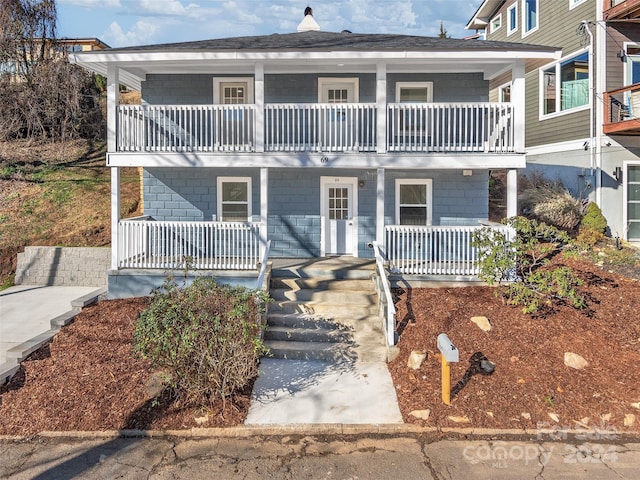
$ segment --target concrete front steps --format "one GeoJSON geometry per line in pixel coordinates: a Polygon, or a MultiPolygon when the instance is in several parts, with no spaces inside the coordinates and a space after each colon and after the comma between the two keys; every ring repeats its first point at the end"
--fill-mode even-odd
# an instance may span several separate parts
{"type": "Polygon", "coordinates": [[[269,306],[268,325],[264,340],[271,353],[271,358],[298,360],[318,360],[330,362],[386,362],[387,352],[378,311],[378,299],[372,279],[373,264],[357,259],[355,266],[350,259],[338,263],[334,258],[298,265],[274,266],[269,290],[274,302],[269,306]]]}

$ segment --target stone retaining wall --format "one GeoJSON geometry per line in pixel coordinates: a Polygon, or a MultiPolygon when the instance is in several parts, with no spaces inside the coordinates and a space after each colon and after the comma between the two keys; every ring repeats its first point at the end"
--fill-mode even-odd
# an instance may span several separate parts
{"type": "Polygon", "coordinates": [[[26,247],[24,253],[19,253],[18,257],[15,284],[71,286],[90,286],[103,287],[107,285],[107,273],[110,266],[110,248],[76,247],[61,247],[35,246],[33,247],[26,247]]]}

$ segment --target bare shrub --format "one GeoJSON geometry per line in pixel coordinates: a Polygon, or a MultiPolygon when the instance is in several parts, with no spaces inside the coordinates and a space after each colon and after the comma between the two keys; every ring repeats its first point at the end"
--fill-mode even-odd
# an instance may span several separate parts
{"type": "Polygon", "coordinates": [[[568,190],[560,182],[553,182],[538,184],[526,189],[520,194],[519,199],[520,209],[523,215],[547,224],[570,231],[574,231],[579,224],[583,216],[585,207],[582,200],[574,198],[568,190]]]}

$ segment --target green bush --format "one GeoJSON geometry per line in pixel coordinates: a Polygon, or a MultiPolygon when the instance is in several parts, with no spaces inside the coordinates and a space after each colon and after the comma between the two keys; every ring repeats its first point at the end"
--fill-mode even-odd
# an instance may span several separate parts
{"type": "Polygon", "coordinates": [[[478,248],[479,278],[490,285],[508,282],[497,291],[504,296],[510,304],[521,305],[524,313],[543,315],[553,310],[555,306],[567,303],[578,309],[586,308],[586,300],[575,288],[583,283],[570,268],[562,266],[550,266],[550,260],[569,245],[570,238],[567,233],[555,227],[522,217],[513,217],[504,221],[512,230],[510,235],[487,227],[474,232],[473,245],[478,248]]]}
{"type": "Polygon", "coordinates": [[[154,367],[161,369],[180,400],[188,404],[202,405],[211,404],[218,398],[224,399],[244,387],[257,376],[259,358],[266,350],[261,340],[262,316],[267,300],[266,294],[241,288],[215,284],[214,279],[199,277],[189,286],[181,288],[171,279],[166,281],[163,287],[154,292],[149,307],[139,316],[134,333],[134,350],[144,357],[150,359],[154,367]]]}
{"type": "Polygon", "coordinates": [[[587,207],[585,214],[580,223],[580,228],[590,229],[600,233],[604,233],[607,227],[607,222],[600,209],[596,203],[590,202],[587,207]]]}

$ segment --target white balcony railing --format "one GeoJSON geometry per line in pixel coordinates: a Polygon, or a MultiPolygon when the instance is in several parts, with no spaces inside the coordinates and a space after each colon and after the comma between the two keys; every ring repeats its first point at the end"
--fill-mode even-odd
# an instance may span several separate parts
{"type": "Polygon", "coordinates": [[[265,106],[265,151],[360,152],[376,151],[376,104],[366,104],[269,104],[265,106]]]}
{"type": "Polygon", "coordinates": [[[118,227],[118,268],[164,269],[181,269],[187,267],[191,269],[249,270],[257,269],[259,261],[259,225],[254,223],[230,222],[186,222],[141,220],[122,220],[118,227]]]}
{"type": "Polygon", "coordinates": [[[193,105],[183,106],[161,105],[120,105],[117,110],[117,150],[125,152],[249,152],[254,150],[255,142],[255,124],[254,105],[193,105]]]}
{"type": "MultiPolygon", "coordinates": [[[[264,130],[257,131],[255,105],[199,105],[177,106],[151,105],[121,105],[117,111],[117,152],[256,152],[257,137],[264,141],[264,149],[268,152],[375,152],[377,148],[377,121],[376,104],[358,104],[267,104],[264,109],[264,130]]],[[[419,104],[388,104],[386,120],[386,149],[390,152],[443,153],[510,153],[515,151],[514,112],[510,103],[425,103],[419,104]]]]}
{"type": "MultiPolygon", "coordinates": [[[[424,275],[453,275],[474,276],[478,274],[478,261],[477,248],[472,245],[472,237],[474,232],[484,226],[414,226],[392,225],[385,227],[386,250],[390,271],[394,273],[424,275]]],[[[490,227],[504,232],[511,235],[509,227],[500,225],[490,227]]]]}
{"type": "Polygon", "coordinates": [[[388,150],[394,152],[462,152],[501,153],[515,151],[513,108],[510,103],[421,103],[419,104],[388,104],[388,150]]]}

